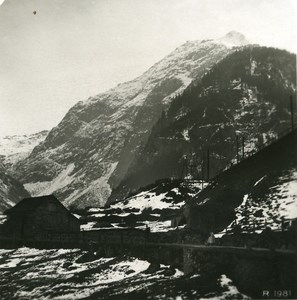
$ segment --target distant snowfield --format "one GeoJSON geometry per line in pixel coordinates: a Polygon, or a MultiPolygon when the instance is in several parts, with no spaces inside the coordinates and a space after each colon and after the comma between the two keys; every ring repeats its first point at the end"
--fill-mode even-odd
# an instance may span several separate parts
{"type": "Polygon", "coordinates": [[[5,136],[0,137],[0,155],[5,157],[3,161],[5,165],[6,164],[10,165],[15,163],[21,160],[26,158],[31,152],[34,148],[36,146],[46,138],[48,131],[43,131],[35,134],[21,135],[5,136]]]}

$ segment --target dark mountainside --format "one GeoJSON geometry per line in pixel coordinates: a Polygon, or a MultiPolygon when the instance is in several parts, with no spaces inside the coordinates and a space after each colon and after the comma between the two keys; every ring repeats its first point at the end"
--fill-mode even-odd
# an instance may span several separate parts
{"type": "MultiPolygon", "coordinates": [[[[203,168],[205,178],[206,161],[205,157],[208,148],[210,153],[210,177],[214,176],[231,161],[236,158],[236,135],[239,135],[239,143],[244,136],[245,152],[255,150],[270,138],[274,138],[283,130],[290,127],[290,106],[289,97],[296,92],[296,55],[283,50],[263,47],[247,47],[230,55],[213,67],[201,80],[197,79],[179,96],[174,99],[168,111],[164,113],[152,130],[151,134],[143,151],[139,153],[134,160],[125,179],[113,192],[108,202],[125,197],[129,191],[153,182],[158,179],[171,177],[180,178],[185,164],[185,157],[195,153],[197,161],[196,165],[202,167],[194,175],[201,178],[203,168]]],[[[239,156],[243,156],[240,150],[239,156]]]]}
{"type": "Polygon", "coordinates": [[[214,178],[211,185],[207,186],[198,196],[191,199],[185,208],[184,213],[186,216],[188,226],[192,228],[198,229],[203,232],[208,232],[212,231],[217,232],[222,231],[236,219],[236,223],[228,227],[231,229],[236,225],[240,225],[242,230],[249,232],[256,230],[263,230],[268,226],[274,230],[280,230],[282,225],[282,219],[288,219],[293,218],[296,213],[296,195],[297,173],[297,130],[286,135],[253,155],[214,178]]]}
{"type": "Polygon", "coordinates": [[[46,139],[35,148],[29,157],[17,163],[10,171],[16,178],[23,182],[33,196],[37,196],[54,193],[59,199],[63,199],[66,206],[84,207],[89,206],[103,206],[110,195],[112,189],[122,181],[135,155],[145,144],[152,128],[162,114],[162,110],[168,108],[172,98],[183,91],[191,82],[195,78],[201,78],[206,71],[227,55],[248,42],[240,33],[232,32],[221,39],[187,42],[152,67],[145,73],[134,80],[121,84],[106,92],[90,98],[86,101],[78,103],[70,109],[59,125],[51,130],[46,139]],[[231,41],[234,47],[229,46],[231,41]]]}

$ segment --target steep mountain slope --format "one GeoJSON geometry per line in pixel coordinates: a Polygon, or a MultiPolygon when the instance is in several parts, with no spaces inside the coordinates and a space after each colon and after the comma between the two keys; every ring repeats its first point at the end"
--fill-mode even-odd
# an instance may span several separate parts
{"type": "Polygon", "coordinates": [[[28,197],[30,197],[30,194],[26,191],[21,183],[15,179],[5,173],[4,169],[2,165],[0,165],[0,213],[13,206],[22,199],[28,197]]]}
{"type": "Polygon", "coordinates": [[[49,132],[45,130],[34,134],[24,135],[16,135],[10,136],[0,137],[0,159],[6,167],[10,167],[19,161],[24,159],[29,156],[34,147],[41,143],[46,137],[49,132]]]}
{"type": "Polygon", "coordinates": [[[208,40],[189,42],[178,48],[139,77],[132,81],[121,84],[103,94],[90,98],[85,102],[80,102],[71,108],[59,125],[51,130],[45,141],[36,147],[28,158],[20,162],[12,169],[12,173],[24,183],[26,188],[34,195],[53,193],[57,194],[60,199],[64,199],[66,205],[83,206],[97,206],[104,205],[111,192],[111,189],[121,181],[125,175],[135,154],[146,142],[152,127],[159,118],[163,109],[167,108],[173,96],[179,94],[189,85],[193,78],[200,78],[210,68],[228,54],[236,50],[235,46],[242,46],[246,41],[242,35],[232,31],[222,40],[208,40]]]}
{"type": "Polygon", "coordinates": [[[215,180],[196,197],[192,199],[185,210],[188,226],[207,232],[212,230],[217,232],[226,228],[230,231],[239,225],[243,232],[260,232],[269,226],[273,230],[281,230],[287,221],[297,217],[297,130],[272,143],[272,144],[219,175],[215,180]]]}
{"type": "Polygon", "coordinates": [[[144,150],[135,158],[125,179],[113,193],[109,201],[122,198],[130,191],[140,186],[144,186],[160,178],[181,177],[186,157],[194,154],[196,174],[190,174],[199,177],[207,177],[206,173],[207,165],[205,156],[209,148],[210,164],[209,171],[211,177],[215,175],[231,161],[243,156],[242,145],[242,138],[244,138],[245,153],[256,149],[269,139],[276,137],[278,133],[290,126],[290,107],[289,96],[295,94],[296,88],[296,56],[285,51],[271,48],[259,47],[249,47],[231,54],[219,63],[199,81],[198,79],[186,89],[183,94],[174,99],[167,113],[163,115],[153,129],[144,150]],[[238,136],[239,151],[237,156],[236,136],[238,136]]]}

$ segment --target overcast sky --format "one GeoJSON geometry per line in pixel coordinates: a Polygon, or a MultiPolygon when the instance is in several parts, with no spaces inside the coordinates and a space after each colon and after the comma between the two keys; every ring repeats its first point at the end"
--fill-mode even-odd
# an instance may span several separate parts
{"type": "Polygon", "coordinates": [[[121,82],[133,79],[177,47],[188,40],[220,37],[232,30],[236,30],[244,34],[251,42],[283,48],[296,53],[297,45],[296,38],[297,0],[143,0],[5,0],[0,7],[0,135],[31,133],[56,126],[71,106],[78,102],[108,89],[121,82]]]}

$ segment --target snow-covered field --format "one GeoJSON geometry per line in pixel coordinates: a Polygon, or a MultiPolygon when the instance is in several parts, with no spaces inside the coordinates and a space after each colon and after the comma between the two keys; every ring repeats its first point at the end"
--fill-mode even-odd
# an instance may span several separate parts
{"type": "Polygon", "coordinates": [[[246,299],[224,274],[212,283],[208,289],[204,286],[201,294],[199,283],[201,278],[198,274],[190,277],[184,275],[182,271],[165,265],[158,265],[152,270],[148,261],[128,256],[105,258],[98,257],[94,254],[77,249],[67,250],[63,249],[41,250],[26,248],[21,248],[13,250],[0,250],[0,300],[25,299],[110,299],[188,299],[200,296],[206,299],[227,299],[227,297],[234,299],[246,299]]]}
{"type": "Polygon", "coordinates": [[[20,248],[16,250],[0,250],[0,283],[2,287],[2,292],[1,299],[20,299],[24,298],[39,299],[80,299],[90,295],[96,291],[106,288],[107,284],[120,281],[137,275],[147,269],[150,264],[146,261],[135,258],[100,258],[85,262],[80,262],[79,258],[86,253],[78,249],[68,250],[41,250],[26,248],[20,248]]]}

